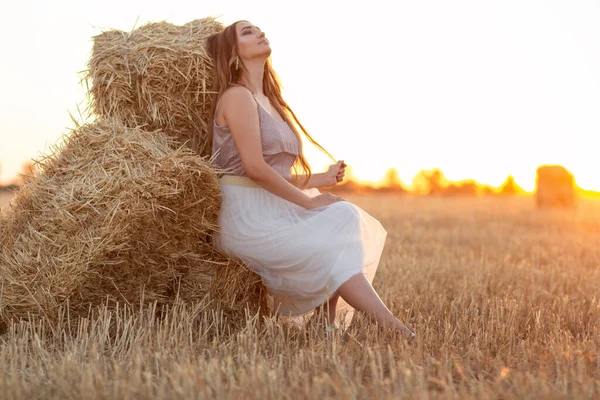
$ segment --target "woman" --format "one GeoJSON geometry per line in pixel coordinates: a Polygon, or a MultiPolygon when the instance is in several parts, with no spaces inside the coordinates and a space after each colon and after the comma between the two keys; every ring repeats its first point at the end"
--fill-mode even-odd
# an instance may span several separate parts
{"type": "MultiPolygon", "coordinates": [[[[410,339],[415,335],[390,312],[374,290],[371,284],[381,256],[387,233],[380,223],[360,208],[331,193],[321,194],[317,188],[332,186],[344,179],[345,167],[343,160],[331,165],[326,173],[313,174],[303,154],[299,132],[333,159],[305,130],[282,97],[279,81],[270,64],[271,47],[263,32],[247,21],[239,21],[208,38],[206,47],[215,67],[214,87],[215,97],[212,109],[213,125],[208,148],[212,150],[214,165],[227,173],[221,177],[222,204],[219,220],[220,230],[213,238],[215,246],[223,252],[242,260],[261,277],[273,301],[273,307],[283,316],[298,316],[314,311],[316,316],[326,321],[328,330],[334,327],[338,311],[347,303],[355,309],[364,312],[380,325],[394,328],[410,339]]],[[[346,315],[345,322],[349,322],[353,314],[351,310],[346,315]]]]}

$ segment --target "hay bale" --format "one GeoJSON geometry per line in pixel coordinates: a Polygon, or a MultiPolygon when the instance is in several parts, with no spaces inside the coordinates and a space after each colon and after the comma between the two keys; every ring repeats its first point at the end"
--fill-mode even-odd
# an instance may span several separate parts
{"type": "Polygon", "coordinates": [[[179,26],[165,22],[150,23],[130,32],[111,30],[95,36],[92,53],[85,76],[91,96],[93,113],[103,117],[116,118],[131,127],[146,125],[150,129],[161,129],[181,143],[187,142],[189,146],[200,154],[208,155],[210,149],[206,149],[209,116],[212,98],[210,92],[213,63],[205,50],[205,41],[208,36],[223,29],[223,25],[212,18],[204,18],[179,26]]]}
{"type": "Polygon", "coordinates": [[[89,306],[124,302],[136,305],[142,300],[173,303],[178,294],[183,301],[213,300],[230,318],[243,321],[246,301],[253,312],[266,306],[262,297],[264,293],[260,278],[240,263],[217,254],[210,244],[210,235],[216,230],[221,198],[218,180],[210,163],[160,131],[150,132],[128,127],[111,120],[100,121],[77,128],[53,154],[40,161],[40,171],[23,184],[10,206],[4,208],[0,220],[0,318],[5,322],[26,317],[30,314],[56,321],[58,308],[68,303],[72,319],[87,314],[89,306]]]}
{"type": "Polygon", "coordinates": [[[576,186],[573,174],[562,166],[558,165],[544,165],[539,167],[536,172],[536,205],[539,207],[550,207],[554,206],[559,207],[570,208],[576,206],[576,186]]]}

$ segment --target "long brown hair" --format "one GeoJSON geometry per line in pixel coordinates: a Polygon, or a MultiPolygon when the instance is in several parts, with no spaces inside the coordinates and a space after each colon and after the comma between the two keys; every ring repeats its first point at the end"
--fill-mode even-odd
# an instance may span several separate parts
{"type": "MultiPolygon", "coordinates": [[[[230,87],[244,85],[242,81],[242,72],[245,68],[241,62],[236,70],[235,62],[237,55],[237,41],[236,24],[243,21],[237,21],[223,30],[208,37],[206,44],[206,50],[213,61],[215,74],[213,78],[212,87],[213,97],[210,115],[212,121],[215,116],[216,106],[219,98],[230,87]]],[[[305,174],[306,178],[303,183],[305,186],[313,173],[304,155],[302,143],[299,132],[300,130],[307,139],[326,154],[335,162],[334,157],[311,137],[282,96],[280,79],[272,67],[270,57],[265,61],[263,83],[263,92],[276,110],[287,123],[299,140],[300,146],[300,153],[293,165],[294,178],[298,177],[298,172],[305,174]]],[[[212,148],[212,140],[214,124],[210,122],[208,144],[205,149],[209,156],[212,148]]]]}

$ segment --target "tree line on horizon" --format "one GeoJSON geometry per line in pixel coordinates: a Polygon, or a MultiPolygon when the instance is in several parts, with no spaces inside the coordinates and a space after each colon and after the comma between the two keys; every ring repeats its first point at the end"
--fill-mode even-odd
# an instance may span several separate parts
{"type": "MultiPolygon", "coordinates": [[[[498,196],[521,195],[530,193],[518,185],[512,175],[508,175],[503,184],[497,187],[480,183],[472,179],[460,181],[451,181],[447,179],[441,169],[437,168],[419,171],[412,180],[412,185],[408,186],[403,183],[396,168],[389,168],[380,182],[376,183],[362,183],[353,174],[352,167],[348,166],[346,170],[346,178],[342,183],[330,188],[326,188],[324,191],[354,193],[390,193],[402,195],[447,196],[498,196]]],[[[33,176],[36,172],[35,162],[30,161],[23,164],[21,171],[7,186],[0,185],[0,189],[17,189],[23,180],[23,176],[33,176]]],[[[596,197],[600,196],[600,192],[580,190],[582,194],[596,197]]]]}
{"type": "Polygon", "coordinates": [[[447,196],[468,196],[515,195],[529,193],[518,185],[512,175],[508,176],[502,185],[498,187],[482,184],[472,179],[460,181],[451,181],[447,179],[441,169],[437,168],[419,171],[412,180],[412,185],[408,186],[403,183],[396,168],[389,168],[380,182],[376,183],[362,183],[355,178],[350,167],[346,167],[347,177],[344,182],[329,189],[333,192],[380,193],[392,193],[404,195],[447,196]]]}
{"type": "MultiPolygon", "coordinates": [[[[412,185],[408,186],[403,183],[396,168],[389,168],[380,182],[374,183],[362,183],[353,175],[351,167],[346,167],[346,178],[343,183],[329,189],[327,191],[345,193],[391,193],[401,195],[446,196],[504,196],[527,195],[536,192],[528,192],[518,185],[512,175],[508,175],[504,182],[498,187],[480,183],[472,179],[457,181],[451,181],[447,179],[441,169],[437,168],[419,171],[412,180],[412,185]]],[[[580,195],[588,197],[600,197],[600,192],[585,190],[575,186],[580,195]]],[[[560,166],[566,173],[570,174],[565,168],[560,166]]]]}

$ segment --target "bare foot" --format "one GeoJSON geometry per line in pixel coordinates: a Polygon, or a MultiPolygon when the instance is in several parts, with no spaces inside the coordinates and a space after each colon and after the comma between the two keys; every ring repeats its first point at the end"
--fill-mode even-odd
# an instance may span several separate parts
{"type": "Polygon", "coordinates": [[[403,324],[399,327],[389,328],[386,330],[392,334],[394,338],[397,338],[402,340],[406,340],[407,343],[412,343],[416,338],[416,334],[403,324]]]}
{"type": "Polygon", "coordinates": [[[416,334],[406,327],[404,327],[401,331],[401,332],[403,336],[407,341],[408,343],[412,343],[416,338],[416,334]]]}

